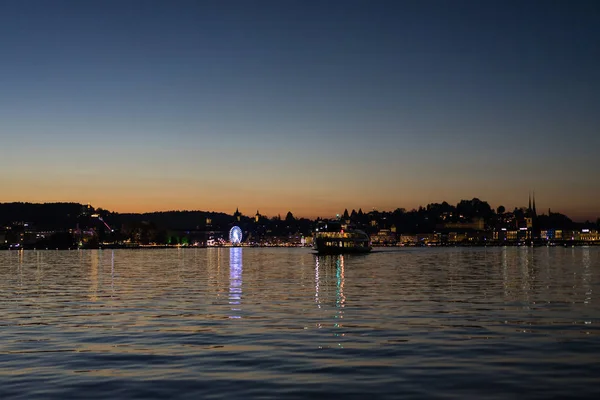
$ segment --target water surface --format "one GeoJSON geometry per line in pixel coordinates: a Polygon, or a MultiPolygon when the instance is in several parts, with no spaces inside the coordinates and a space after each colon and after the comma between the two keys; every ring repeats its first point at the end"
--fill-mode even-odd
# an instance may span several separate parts
{"type": "Polygon", "coordinates": [[[358,256],[315,256],[310,250],[293,248],[253,248],[0,252],[0,398],[45,399],[86,398],[332,398],[503,398],[600,397],[600,306],[597,298],[600,288],[600,247],[562,248],[395,248],[358,256]]]}

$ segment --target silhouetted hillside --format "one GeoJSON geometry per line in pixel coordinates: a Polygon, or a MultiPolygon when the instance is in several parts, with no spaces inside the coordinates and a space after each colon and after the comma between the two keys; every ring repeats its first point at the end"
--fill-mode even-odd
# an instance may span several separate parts
{"type": "Polygon", "coordinates": [[[37,229],[42,230],[66,230],[75,226],[82,212],[83,205],[76,203],[47,203],[43,204],[21,203],[0,203],[0,226],[7,226],[21,222],[34,224],[37,229]]]}
{"type": "Polygon", "coordinates": [[[204,229],[211,227],[225,227],[233,221],[232,216],[224,213],[219,213],[203,211],[168,211],[166,212],[157,212],[138,214],[131,213],[119,214],[113,213],[106,217],[107,220],[111,220],[117,226],[129,224],[133,223],[150,222],[160,227],[178,230],[204,229]],[[209,226],[207,227],[207,217],[211,220],[209,226]]]}
{"type": "MultiPolygon", "coordinates": [[[[258,222],[248,216],[239,215],[240,220],[229,214],[206,211],[175,211],[143,213],[118,213],[77,203],[47,203],[43,204],[21,203],[0,203],[0,226],[22,225],[27,222],[30,227],[40,231],[64,231],[77,228],[86,229],[93,229],[100,234],[115,231],[128,232],[142,229],[157,232],[169,230],[183,231],[187,230],[220,231],[228,230],[234,223],[240,225],[244,231],[253,231],[254,235],[263,236],[283,235],[296,233],[309,234],[314,226],[314,221],[302,218],[296,219],[290,211],[283,220],[280,216],[269,218],[260,215],[258,222]],[[104,222],[110,226],[111,230],[107,228],[104,222]]],[[[399,233],[426,233],[438,230],[448,224],[465,223],[478,219],[484,221],[486,229],[498,229],[502,227],[510,229],[518,229],[517,222],[525,218],[526,208],[517,208],[511,213],[506,212],[502,205],[495,210],[486,202],[475,198],[471,200],[461,200],[456,206],[446,203],[432,203],[409,211],[399,208],[393,211],[372,211],[365,213],[361,210],[344,211],[342,219],[347,220],[371,233],[384,228],[392,228],[399,233]]],[[[595,223],[578,224],[561,213],[539,214],[537,224],[540,229],[576,229],[585,225],[593,228],[600,225],[600,219],[595,223]]]]}
{"type": "MultiPolygon", "coordinates": [[[[165,229],[185,230],[198,229],[226,229],[233,221],[232,216],[224,213],[201,211],[179,211],[157,212],[139,214],[133,213],[117,213],[77,203],[48,203],[40,204],[20,202],[16,203],[0,203],[0,226],[10,226],[16,224],[27,223],[39,230],[50,230],[59,231],[72,229],[79,225],[82,228],[91,227],[103,229],[103,224],[96,218],[90,216],[99,215],[114,229],[119,229],[123,226],[148,222],[165,229]],[[207,227],[207,218],[211,220],[207,227]]],[[[249,217],[243,217],[241,221],[249,221],[249,217]]]]}

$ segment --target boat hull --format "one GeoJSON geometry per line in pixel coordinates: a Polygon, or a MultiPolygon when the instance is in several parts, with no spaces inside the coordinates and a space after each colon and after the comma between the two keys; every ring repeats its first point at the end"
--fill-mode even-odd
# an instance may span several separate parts
{"type": "Polygon", "coordinates": [[[326,248],[321,248],[319,249],[315,248],[318,254],[328,255],[347,254],[365,254],[370,252],[372,248],[342,248],[328,247],[326,248]]]}

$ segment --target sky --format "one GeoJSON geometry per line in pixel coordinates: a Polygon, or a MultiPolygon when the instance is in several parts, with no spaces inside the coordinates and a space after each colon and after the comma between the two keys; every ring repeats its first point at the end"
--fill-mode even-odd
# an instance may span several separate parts
{"type": "Polygon", "coordinates": [[[478,198],[510,209],[527,205],[529,192],[535,190],[538,213],[549,208],[580,220],[600,218],[598,155],[600,147],[600,1],[387,1],[369,0],[187,1],[89,1],[1,0],[0,11],[0,202],[21,201],[35,202],[74,201],[125,213],[183,209],[233,212],[237,207],[245,214],[283,215],[289,210],[299,217],[330,217],[347,209],[379,210],[410,209],[433,202],[478,198]]]}

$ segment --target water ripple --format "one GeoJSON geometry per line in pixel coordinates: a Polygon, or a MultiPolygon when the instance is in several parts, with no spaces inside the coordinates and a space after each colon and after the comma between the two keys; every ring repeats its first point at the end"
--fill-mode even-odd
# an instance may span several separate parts
{"type": "Polygon", "coordinates": [[[559,397],[596,398],[600,393],[596,380],[600,373],[600,308],[595,294],[600,290],[600,248],[391,249],[360,256],[316,256],[306,249],[258,249],[252,248],[69,251],[0,252],[0,398],[33,399],[96,398],[301,398],[341,397],[353,399],[371,398],[540,398],[559,397]]]}

